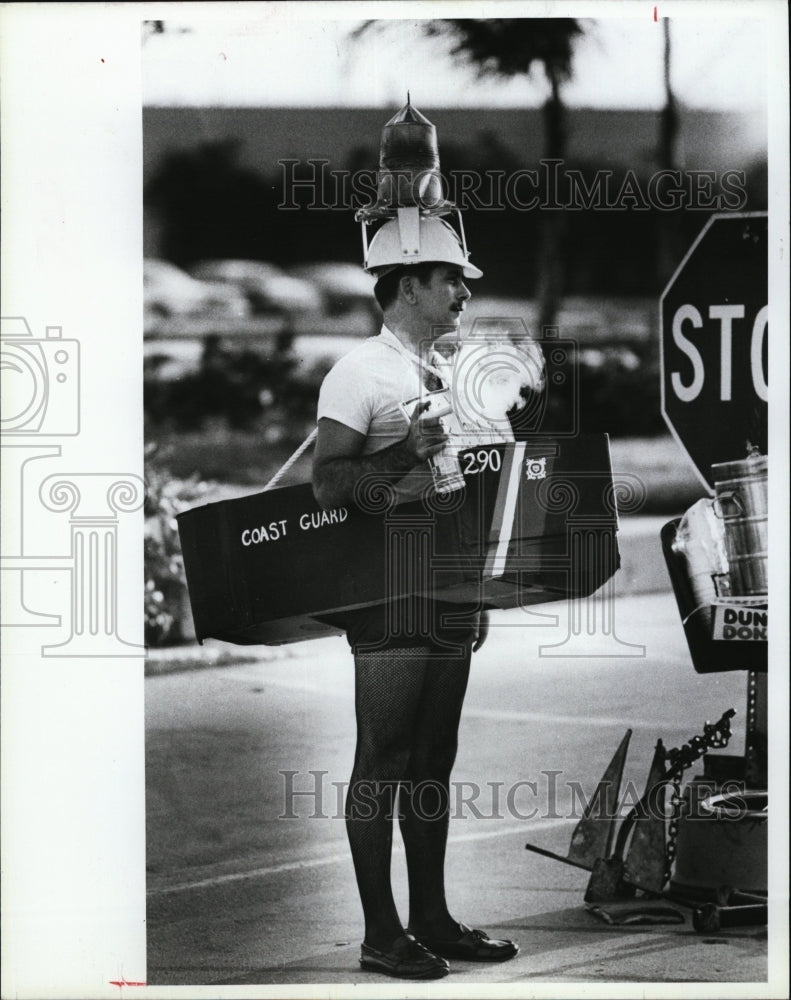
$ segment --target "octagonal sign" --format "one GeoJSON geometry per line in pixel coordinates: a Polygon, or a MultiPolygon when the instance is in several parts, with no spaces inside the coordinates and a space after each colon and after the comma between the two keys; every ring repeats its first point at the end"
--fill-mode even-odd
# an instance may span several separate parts
{"type": "Polygon", "coordinates": [[[661,345],[661,412],[669,428],[693,464],[704,486],[712,493],[712,464],[745,458],[750,444],[766,454],[768,414],[768,230],[766,213],[717,214],[711,217],[666,286],[660,301],[661,345]]]}

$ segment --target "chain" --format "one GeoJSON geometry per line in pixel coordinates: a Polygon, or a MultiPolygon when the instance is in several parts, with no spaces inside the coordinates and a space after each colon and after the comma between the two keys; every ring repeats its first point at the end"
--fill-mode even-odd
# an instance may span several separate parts
{"type": "Polygon", "coordinates": [[[668,838],[666,847],[663,885],[669,882],[677,851],[678,828],[682,802],[681,789],[681,779],[679,775],[672,780],[672,790],[670,799],[671,809],[668,827],[668,838]]]}
{"type": "Polygon", "coordinates": [[[669,882],[677,851],[678,828],[683,800],[681,793],[681,781],[683,773],[688,769],[709,749],[722,748],[728,746],[731,734],[730,721],[736,711],[732,709],[724,713],[716,723],[705,723],[703,734],[694,736],[680,748],[674,748],[667,751],[666,757],[670,765],[667,775],[673,786],[670,799],[671,809],[668,827],[668,838],[665,857],[664,884],[669,882]]]}

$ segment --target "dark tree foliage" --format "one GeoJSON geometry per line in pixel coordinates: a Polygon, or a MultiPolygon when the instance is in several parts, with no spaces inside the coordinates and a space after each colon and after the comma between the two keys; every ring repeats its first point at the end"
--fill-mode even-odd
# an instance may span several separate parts
{"type": "Polygon", "coordinates": [[[277,235],[271,223],[276,217],[276,194],[262,176],[237,164],[241,140],[226,140],[204,144],[196,150],[173,152],[166,157],[159,171],[146,187],[144,194],[146,204],[155,210],[163,221],[163,256],[182,267],[205,258],[236,258],[267,259],[277,248],[277,235]]]}
{"type": "Polygon", "coordinates": [[[481,75],[494,75],[508,78],[522,74],[529,75],[537,63],[541,66],[552,86],[561,84],[571,78],[574,41],[584,32],[577,19],[563,18],[524,18],[520,19],[454,19],[432,20],[426,23],[426,32],[431,35],[448,35],[454,40],[450,54],[464,56],[474,63],[481,75]]]}

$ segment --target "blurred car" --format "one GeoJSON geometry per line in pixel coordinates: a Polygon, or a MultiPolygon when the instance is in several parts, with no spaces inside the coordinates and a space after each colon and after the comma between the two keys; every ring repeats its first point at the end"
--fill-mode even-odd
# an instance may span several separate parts
{"type": "Polygon", "coordinates": [[[268,262],[245,260],[204,260],[190,267],[190,274],[199,280],[223,283],[236,289],[245,296],[254,315],[268,315],[277,314],[289,317],[320,313],[322,306],[321,294],[312,282],[288,274],[275,265],[268,262]]]}
{"type": "Polygon", "coordinates": [[[143,269],[144,303],[144,329],[148,331],[155,330],[162,322],[174,318],[194,318],[201,317],[235,319],[242,319],[250,315],[249,304],[245,296],[231,286],[221,283],[197,280],[169,261],[155,258],[145,258],[143,269]]]}
{"type": "Polygon", "coordinates": [[[352,305],[360,303],[367,304],[373,301],[373,290],[376,280],[356,265],[342,262],[318,262],[293,266],[289,273],[310,281],[319,289],[324,298],[327,310],[332,316],[346,310],[352,305]]]}
{"type": "Polygon", "coordinates": [[[334,320],[341,319],[348,323],[350,333],[360,333],[370,335],[378,333],[383,318],[373,295],[375,279],[355,264],[340,262],[316,262],[292,267],[289,272],[312,282],[322,295],[324,316],[334,320]]]}

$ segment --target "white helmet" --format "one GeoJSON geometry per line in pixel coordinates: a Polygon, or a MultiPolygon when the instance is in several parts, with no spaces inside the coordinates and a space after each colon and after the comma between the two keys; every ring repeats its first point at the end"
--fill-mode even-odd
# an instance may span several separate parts
{"type": "Polygon", "coordinates": [[[399,266],[430,262],[442,262],[461,266],[465,278],[480,278],[483,272],[469,262],[467,250],[453,228],[441,219],[420,214],[417,208],[398,208],[398,218],[387,222],[376,232],[365,252],[364,269],[369,273],[375,273],[378,278],[399,266]]]}

